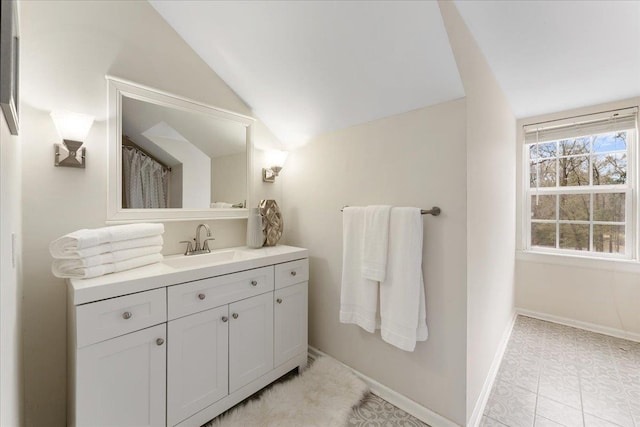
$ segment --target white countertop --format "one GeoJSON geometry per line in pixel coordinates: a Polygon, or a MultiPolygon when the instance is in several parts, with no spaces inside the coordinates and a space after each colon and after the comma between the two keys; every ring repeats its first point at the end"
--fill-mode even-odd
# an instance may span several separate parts
{"type": "MultiPolygon", "coordinates": [[[[106,275],[90,279],[68,279],[67,283],[72,303],[78,305],[105,299],[191,281],[272,265],[308,257],[308,250],[291,246],[280,245],[255,249],[246,247],[228,248],[212,251],[212,253],[234,250],[239,250],[250,253],[254,258],[236,260],[228,262],[191,267],[172,267],[163,262],[126,271],[106,275]]],[[[181,257],[185,255],[174,255],[165,257],[165,259],[181,257]]],[[[197,257],[202,255],[193,255],[197,257]]]]}

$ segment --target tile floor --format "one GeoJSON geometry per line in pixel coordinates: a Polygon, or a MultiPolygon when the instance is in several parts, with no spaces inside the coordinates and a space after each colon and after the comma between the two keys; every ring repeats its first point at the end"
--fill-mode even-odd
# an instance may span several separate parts
{"type": "Polygon", "coordinates": [[[354,407],[347,424],[348,427],[372,427],[376,426],[385,427],[429,427],[429,426],[383,399],[369,392],[363,399],[358,406],[354,407]]]}
{"type": "Polygon", "coordinates": [[[540,320],[518,316],[480,425],[488,427],[558,427],[640,427],[640,343],[628,341],[540,320]]]}

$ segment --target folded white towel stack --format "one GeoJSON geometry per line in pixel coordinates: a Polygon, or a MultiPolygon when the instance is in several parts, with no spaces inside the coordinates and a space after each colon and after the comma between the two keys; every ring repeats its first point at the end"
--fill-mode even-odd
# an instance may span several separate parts
{"type": "Polygon", "coordinates": [[[91,278],[111,273],[135,268],[154,263],[160,262],[163,258],[161,254],[163,241],[162,236],[164,229],[163,224],[128,224],[130,225],[114,226],[95,229],[84,229],[73,232],[55,240],[49,245],[50,253],[55,259],[52,265],[52,272],[56,277],[65,278],[91,278]]]}
{"type": "Polygon", "coordinates": [[[81,249],[68,249],[62,250],[54,249],[50,247],[50,251],[53,257],[57,259],[72,259],[87,258],[103,254],[144,247],[154,247],[163,245],[163,238],[161,234],[152,236],[107,243],[81,249]]]}
{"type": "Polygon", "coordinates": [[[95,229],[83,229],[73,232],[55,240],[50,245],[50,251],[53,257],[62,256],[70,252],[100,245],[133,239],[156,236],[160,235],[164,232],[164,228],[163,224],[144,224],[132,224],[117,226],[106,227],[95,229]]]}
{"type": "Polygon", "coordinates": [[[233,204],[232,203],[222,202],[213,202],[215,203],[211,203],[210,206],[212,208],[232,208],[233,206],[233,204]]]}
{"type": "Polygon", "coordinates": [[[53,265],[52,270],[57,277],[66,278],[85,279],[97,277],[108,274],[132,269],[155,263],[161,262],[163,258],[162,254],[157,253],[155,254],[142,256],[125,260],[118,262],[104,264],[88,267],[83,267],[69,268],[62,270],[58,270],[56,264],[53,265]]]}

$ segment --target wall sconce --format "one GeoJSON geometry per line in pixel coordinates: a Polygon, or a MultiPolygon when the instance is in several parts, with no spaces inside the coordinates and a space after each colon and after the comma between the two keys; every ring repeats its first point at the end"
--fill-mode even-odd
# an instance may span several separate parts
{"type": "Polygon", "coordinates": [[[277,177],[282,169],[289,153],[285,151],[273,151],[269,151],[266,156],[268,164],[271,165],[269,168],[263,168],[262,171],[263,182],[275,183],[275,177],[277,177]]]}
{"type": "Polygon", "coordinates": [[[85,147],[81,148],[84,140],[88,134],[95,118],[88,115],[63,111],[53,111],[51,115],[59,135],[63,140],[64,149],[61,144],[54,144],[54,166],[68,167],[85,168],[85,147]],[[60,158],[64,151],[68,151],[68,156],[61,160],[60,158]]]}

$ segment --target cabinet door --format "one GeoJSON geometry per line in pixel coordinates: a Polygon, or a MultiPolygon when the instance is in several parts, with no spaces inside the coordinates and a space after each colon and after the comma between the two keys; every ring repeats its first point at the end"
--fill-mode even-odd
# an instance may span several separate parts
{"type": "Polygon", "coordinates": [[[274,364],[277,366],[302,353],[307,351],[308,342],[307,344],[308,335],[307,322],[308,284],[306,282],[276,290],[274,294],[274,336],[275,346],[274,364]]]}
{"type": "Polygon", "coordinates": [[[166,368],[166,323],[84,347],[77,350],[76,381],[76,426],[165,426],[166,368]]]}
{"type": "Polygon", "coordinates": [[[168,388],[167,411],[168,425],[172,426],[222,398],[228,394],[228,306],[219,307],[168,322],[168,388]]]}
{"type": "Polygon", "coordinates": [[[236,302],[229,305],[230,320],[229,345],[229,388],[230,394],[273,369],[273,292],[263,294],[236,302]]]}

